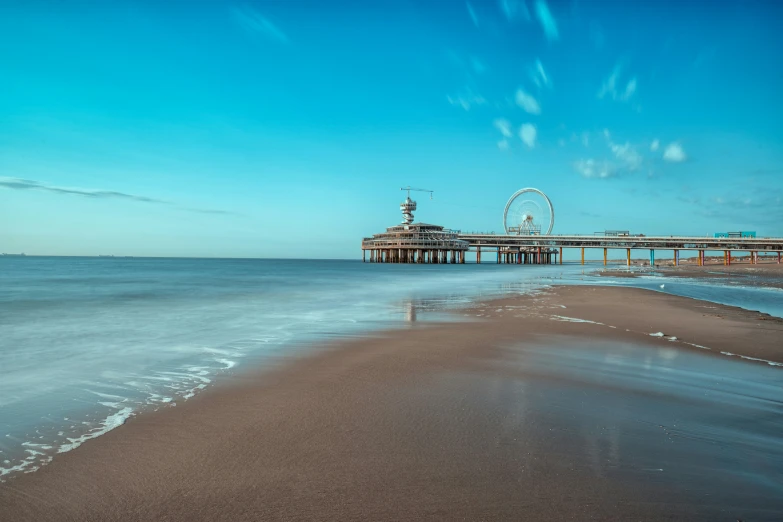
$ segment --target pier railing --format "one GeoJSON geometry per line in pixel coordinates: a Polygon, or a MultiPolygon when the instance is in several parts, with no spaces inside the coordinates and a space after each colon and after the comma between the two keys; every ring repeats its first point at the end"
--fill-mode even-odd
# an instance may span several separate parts
{"type": "Polygon", "coordinates": [[[482,234],[458,234],[459,239],[466,241],[473,247],[481,246],[498,247],[522,247],[581,248],[638,249],[681,250],[711,250],[768,251],[777,252],[783,250],[783,238],[726,238],[679,236],[596,236],[574,235],[504,235],[482,234]]]}

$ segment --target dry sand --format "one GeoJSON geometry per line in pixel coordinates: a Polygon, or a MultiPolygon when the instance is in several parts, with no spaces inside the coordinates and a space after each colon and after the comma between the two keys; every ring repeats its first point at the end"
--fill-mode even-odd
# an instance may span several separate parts
{"type": "MultiPolygon", "coordinates": [[[[281,362],[273,371],[245,373],[175,407],[139,415],[121,427],[56,458],[49,466],[0,484],[0,521],[87,520],[215,521],[222,520],[737,520],[717,499],[694,500],[662,480],[644,480],[620,471],[596,474],[566,417],[545,413],[515,418],[515,397],[507,383],[526,377],[524,358],[514,351],[514,345],[539,342],[551,335],[624,341],[716,353],[724,351],[783,362],[783,321],[752,312],[636,289],[593,287],[560,287],[546,294],[481,303],[458,313],[478,317],[478,321],[425,325],[334,344],[309,357],[281,362]],[[649,336],[658,331],[710,348],[710,352],[649,336]]],[[[764,505],[759,518],[775,519],[776,513],[764,505]]]]}

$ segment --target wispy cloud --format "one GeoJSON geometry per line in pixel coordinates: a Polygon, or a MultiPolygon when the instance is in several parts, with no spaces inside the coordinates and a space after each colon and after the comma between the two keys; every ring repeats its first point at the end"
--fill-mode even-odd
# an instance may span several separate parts
{"type": "Polygon", "coordinates": [[[519,135],[521,140],[530,148],[534,148],[536,144],[537,134],[537,130],[535,125],[530,123],[524,123],[520,128],[519,135]]]}
{"type": "Polygon", "coordinates": [[[158,199],[121,192],[104,190],[96,190],[62,187],[47,184],[36,181],[18,178],[6,177],[0,177],[0,187],[18,190],[34,190],[54,193],[75,195],[98,199],[104,199],[108,198],[133,200],[136,201],[149,203],[168,204],[168,202],[158,199]]]}
{"type": "Polygon", "coordinates": [[[547,74],[540,59],[537,59],[533,67],[530,68],[529,75],[531,80],[536,86],[541,87],[552,87],[551,80],[547,74]]]}
{"type": "Polygon", "coordinates": [[[777,229],[783,219],[783,190],[771,187],[767,184],[761,185],[754,185],[752,180],[740,178],[733,186],[726,187],[726,191],[719,196],[701,197],[678,197],[679,201],[699,209],[701,215],[716,220],[731,221],[732,227],[754,229],[761,224],[777,229]],[[747,225],[737,226],[737,216],[745,216],[747,225]],[[766,210],[763,212],[757,212],[761,208],[766,210]]]}
{"type": "Polygon", "coordinates": [[[663,156],[664,161],[670,162],[677,163],[683,162],[687,160],[687,156],[684,150],[680,144],[675,142],[670,144],[665,148],[663,156]]]}
{"type": "Polygon", "coordinates": [[[522,89],[518,88],[515,95],[515,100],[516,104],[528,113],[537,115],[541,113],[541,109],[539,104],[537,100],[531,95],[526,92],[522,89]]]}
{"type": "Polygon", "coordinates": [[[621,82],[622,65],[618,63],[608,77],[604,81],[597,94],[598,98],[602,98],[609,96],[614,100],[626,102],[632,98],[637,90],[638,82],[636,77],[632,77],[625,82],[621,82]],[[624,89],[620,86],[625,84],[624,89]]]}
{"type": "Polygon", "coordinates": [[[613,164],[605,160],[585,159],[580,159],[573,163],[574,169],[585,178],[594,179],[605,179],[613,177],[616,175],[616,170],[613,164]]]}
{"type": "Polygon", "coordinates": [[[36,191],[84,197],[94,199],[113,199],[126,200],[152,204],[169,205],[185,211],[209,214],[236,215],[236,213],[222,210],[178,207],[173,203],[165,200],[123,192],[109,190],[95,189],[88,189],[57,186],[33,180],[9,177],[0,177],[0,187],[13,190],[23,190],[36,191]]]}
{"type": "Polygon", "coordinates": [[[474,9],[470,3],[466,1],[466,7],[469,15],[475,27],[479,28],[479,20],[477,15],[474,9]]]}
{"type": "Polygon", "coordinates": [[[502,151],[506,151],[509,147],[509,143],[507,139],[501,139],[497,144],[498,148],[502,151]]]}
{"type": "Polygon", "coordinates": [[[524,1],[525,0],[498,0],[499,6],[505,17],[509,21],[513,21],[519,18],[529,21],[531,17],[530,13],[524,1]]]}
{"type": "Polygon", "coordinates": [[[232,7],[232,14],[237,23],[251,35],[259,35],[269,40],[285,44],[291,43],[288,36],[279,28],[267,18],[253,8],[248,5],[232,7]]]}
{"type": "Polygon", "coordinates": [[[451,105],[460,107],[466,111],[470,110],[473,107],[487,104],[487,100],[479,94],[475,93],[472,90],[468,89],[461,93],[454,95],[448,95],[447,100],[451,105]]]}
{"type": "Polygon", "coordinates": [[[632,145],[628,142],[622,145],[617,144],[610,141],[609,146],[612,152],[619,161],[620,161],[624,168],[630,171],[638,171],[642,165],[643,161],[642,157],[632,145]]]}
{"type": "MultiPolygon", "coordinates": [[[[612,155],[612,159],[580,159],[574,163],[574,169],[584,177],[588,178],[603,179],[634,173],[641,170],[647,162],[635,145],[627,141],[621,144],[613,141],[612,136],[608,129],[604,129],[603,134],[607,146],[612,155]]],[[[583,144],[588,145],[587,135],[583,134],[583,144]]]]}
{"type": "Polygon", "coordinates": [[[650,150],[654,152],[658,150],[660,146],[660,142],[658,139],[654,139],[651,143],[650,146],[650,150]]]}
{"type": "Polygon", "coordinates": [[[535,12],[540,24],[543,29],[546,36],[549,41],[555,41],[559,39],[559,33],[557,24],[545,0],[536,0],[535,5],[535,12]]]}
{"type": "Polygon", "coordinates": [[[630,80],[629,80],[623,93],[621,94],[620,99],[623,101],[627,101],[633,96],[636,91],[637,85],[637,79],[638,78],[634,77],[630,80]]]}
{"type": "Polygon", "coordinates": [[[493,121],[493,126],[502,134],[504,138],[508,138],[512,137],[511,123],[507,120],[502,118],[498,118],[493,121]]]}

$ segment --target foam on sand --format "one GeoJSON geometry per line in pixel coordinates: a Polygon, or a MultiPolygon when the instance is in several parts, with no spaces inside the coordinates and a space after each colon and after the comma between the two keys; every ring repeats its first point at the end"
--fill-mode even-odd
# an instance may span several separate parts
{"type": "Polygon", "coordinates": [[[58,449],[57,453],[64,453],[75,449],[88,440],[93,439],[110,431],[122,425],[126,420],[132,416],[134,410],[130,407],[125,407],[120,410],[108,416],[100,425],[89,432],[76,438],[68,438],[68,443],[61,445],[58,449]]]}

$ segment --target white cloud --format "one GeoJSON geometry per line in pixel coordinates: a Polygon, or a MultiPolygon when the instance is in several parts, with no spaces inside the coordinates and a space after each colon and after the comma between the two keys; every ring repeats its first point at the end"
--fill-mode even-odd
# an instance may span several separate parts
{"type": "Polygon", "coordinates": [[[620,71],[619,65],[618,67],[617,65],[610,75],[603,83],[598,93],[598,98],[604,98],[608,94],[612,94],[612,98],[616,96],[616,84],[620,71]]]}
{"type": "Polygon", "coordinates": [[[467,11],[468,11],[470,17],[473,22],[474,26],[478,28],[479,26],[479,21],[475,11],[471,5],[470,3],[466,2],[467,11]]]}
{"type": "Polygon", "coordinates": [[[624,92],[619,98],[623,101],[627,101],[632,97],[636,90],[637,84],[637,80],[634,76],[627,84],[624,92]]]}
{"type": "Polygon", "coordinates": [[[527,93],[520,88],[516,90],[515,100],[517,105],[527,112],[531,114],[540,114],[541,110],[540,106],[537,100],[531,95],[527,93]]]}
{"type": "Polygon", "coordinates": [[[269,20],[252,8],[248,6],[233,8],[232,13],[238,24],[251,34],[258,34],[270,40],[286,44],[290,42],[286,34],[269,20]]]}
{"type": "Polygon", "coordinates": [[[535,7],[535,13],[543,29],[546,36],[549,41],[555,41],[559,39],[559,34],[556,22],[545,0],[536,0],[535,7]]]}
{"type": "Polygon", "coordinates": [[[609,144],[610,148],[617,159],[621,161],[628,170],[635,171],[641,167],[643,160],[641,156],[631,144],[627,142],[623,145],[616,144],[610,141],[609,144]]]}
{"type": "Polygon", "coordinates": [[[524,1],[516,0],[499,0],[498,2],[501,10],[508,21],[513,21],[518,18],[521,17],[529,21],[530,19],[530,13],[524,1]]]}
{"type": "Polygon", "coordinates": [[[679,143],[670,143],[666,148],[663,155],[663,159],[668,162],[672,162],[677,163],[686,161],[687,157],[683,148],[679,143]]]}
{"type": "Polygon", "coordinates": [[[613,164],[607,161],[599,161],[592,159],[583,159],[575,162],[573,166],[576,171],[586,178],[595,179],[604,179],[612,177],[616,174],[616,170],[613,164]]]}
{"type": "MultiPolygon", "coordinates": [[[[607,146],[611,152],[613,159],[581,159],[574,163],[574,169],[586,178],[604,179],[640,171],[645,167],[645,159],[635,146],[628,142],[622,144],[613,142],[611,132],[607,129],[603,129],[602,133],[606,141],[607,146]]],[[[582,137],[584,146],[589,146],[589,133],[583,133],[582,137]]]]}
{"type": "Polygon", "coordinates": [[[448,102],[452,105],[460,107],[467,111],[472,107],[479,106],[487,104],[487,100],[482,96],[471,91],[467,90],[466,92],[453,96],[449,95],[447,97],[448,102]]]}
{"type": "Polygon", "coordinates": [[[530,70],[529,74],[531,79],[536,86],[541,87],[551,87],[551,81],[545,70],[541,61],[537,59],[534,65],[530,70]]]}
{"type": "Polygon", "coordinates": [[[650,146],[650,150],[654,152],[658,150],[660,145],[660,143],[658,139],[654,139],[651,144],[650,146]]]}
{"type": "Polygon", "coordinates": [[[582,142],[583,146],[588,147],[589,147],[589,134],[588,132],[584,132],[582,135],[582,142]]]}
{"type": "Polygon", "coordinates": [[[504,140],[500,140],[497,144],[498,148],[503,151],[508,150],[509,146],[509,143],[507,139],[502,139],[504,140]]]}
{"type": "Polygon", "coordinates": [[[633,96],[637,90],[638,82],[636,76],[627,81],[624,91],[618,91],[618,82],[621,80],[622,66],[618,63],[603,83],[597,94],[598,98],[603,98],[609,95],[613,100],[624,101],[629,101],[633,96]]]}
{"type": "Polygon", "coordinates": [[[494,127],[506,138],[512,137],[511,123],[507,120],[502,118],[498,118],[493,121],[494,127]]]}
{"type": "Polygon", "coordinates": [[[536,126],[530,123],[526,123],[521,126],[519,133],[520,139],[530,148],[534,148],[536,144],[537,132],[536,126]]]}

